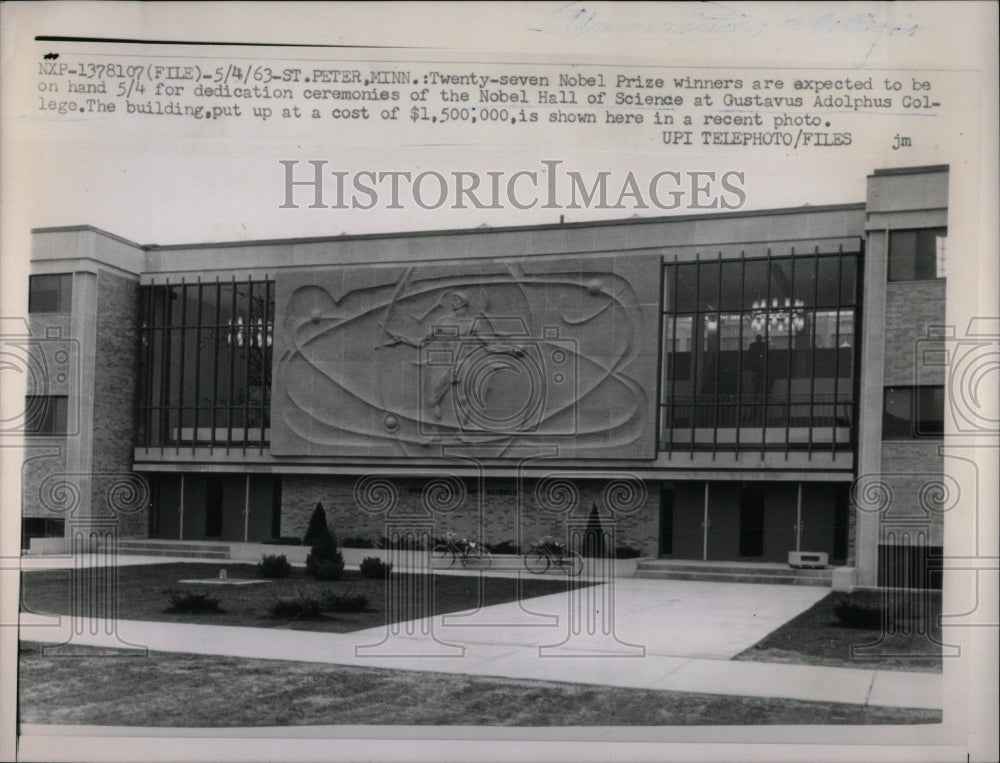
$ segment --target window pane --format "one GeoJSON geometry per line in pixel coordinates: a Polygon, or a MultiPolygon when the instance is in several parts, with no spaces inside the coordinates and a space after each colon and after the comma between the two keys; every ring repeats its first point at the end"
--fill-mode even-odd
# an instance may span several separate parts
{"type": "Polygon", "coordinates": [[[72,291],[72,274],[30,275],[29,282],[29,313],[66,313],[71,312],[72,291]]]}
{"type": "Polygon", "coordinates": [[[699,282],[698,305],[700,311],[719,310],[720,262],[708,262],[699,264],[699,282]]]}
{"type": "Polygon", "coordinates": [[[838,306],[840,296],[839,269],[838,257],[833,254],[819,257],[818,268],[817,299],[817,306],[838,306]]]}
{"type": "Polygon", "coordinates": [[[771,260],[770,267],[770,294],[771,304],[774,305],[776,300],[778,306],[783,306],[786,300],[792,297],[791,259],[784,258],[771,260]]]}
{"type": "Polygon", "coordinates": [[[68,411],[68,397],[62,396],[28,395],[25,399],[25,432],[29,434],[46,435],[58,435],[67,433],[68,411]]]}
{"type": "Polygon", "coordinates": [[[856,255],[846,255],[842,257],[841,270],[841,283],[840,304],[844,306],[853,306],[856,302],[856,296],[855,291],[856,287],[857,259],[856,255]]]}
{"type": "Polygon", "coordinates": [[[743,302],[743,307],[747,309],[763,305],[767,299],[768,271],[766,260],[747,260],[745,264],[745,280],[743,302]]]}
{"type": "Polygon", "coordinates": [[[812,257],[806,258],[797,258],[795,263],[794,284],[794,297],[802,301],[805,306],[813,306],[815,298],[815,278],[816,268],[815,261],[812,257]]]}
{"type": "Polygon", "coordinates": [[[697,273],[697,266],[692,264],[677,265],[676,299],[675,312],[693,312],[696,307],[697,273]]]}
{"type": "Polygon", "coordinates": [[[930,228],[926,229],[893,231],[890,235],[889,252],[889,280],[926,280],[944,277],[944,269],[946,234],[946,228],[930,228]]]}
{"type": "Polygon", "coordinates": [[[942,437],[944,428],[944,386],[923,386],[917,388],[917,423],[916,432],[919,437],[942,437]]]}
{"type": "Polygon", "coordinates": [[[740,297],[742,274],[742,262],[737,260],[730,260],[722,263],[722,283],[721,310],[736,310],[740,308],[740,297]]]}
{"type": "Polygon", "coordinates": [[[883,438],[888,439],[910,438],[913,436],[912,417],[913,402],[912,397],[912,387],[890,387],[885,389],[884,401],[883,438]]]}

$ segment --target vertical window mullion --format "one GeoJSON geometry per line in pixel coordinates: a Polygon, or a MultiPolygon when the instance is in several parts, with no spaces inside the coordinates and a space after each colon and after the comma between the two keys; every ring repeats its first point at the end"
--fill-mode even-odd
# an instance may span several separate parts
{"type": "Polygon", "coordinates": [[[178,453],[182,438],[185,409],[185,383],[186,375],[185,362],[187,295],[187,284],[182,276],[180,286],[181,312],[179,333],[180,339],[178,371],[179,376],[178,393],[178,434],[175,444],[175,452],[178,453]]]}
{"type": "Polygon", "coordinates": [[[837,301],[835,325],[834,358],[833,418],[833,428],[831,442],[831,453],[835,453],[837,445],[837,417],[839,402],[839,361],[840,347],[839,343],[840,337],[840,296],[842,285],[842,270],[843,248],[841,244],[838,248],[837,261],[837,301]]]}
{"type": "Polygon", "coordinates": [[[229,330],[227,334],[229,347],[229,379],[227,405],[227,423],[226,454],[229,455],[232,444],[232,425],[235,365],[235,349],[238,344],[236,337],[237,325],[236,321],[237,303],[237,291],[235,273],[231,277],[231,294],[230,303],[231,309],[229,321],[229,330]]]}
{"type": "Polygon", "coordinates": [[[196,339],[194,348],[195,356],[194,387],[193,433],[192,444],[192,454],[198,444],[199,409],[201,374],[201,352],[203,297],[201,277],[197,278],[197,294],[198,304],[196,314],[196,339]]]}
{"type": "Polygon", "coordinates": [[[146,324],[147,328],[146,365],[145,371],[146,379],[146,387],[145,400],[146,408],[144,419],[146,432],[145,443],[147,450],[153,441],[153,404],[154,376],[155,338],[156,334],[154,326],[155,318],[155,287],[151,285],[144,288],[147,295],[147,309],[146,324]]]}
{"type": "Polygon", "coordinates": [[[249,276],[247,282],[247,312],[245,324],[246,337],[244,343],[244,373],[243,386],[244,390],[243,413],[243,430],[242,451],[246,453],[249,437],[249,419],[250,403],[249,399],[250,387],[250,360],[253,347],[252,317],[253,311],[253,287],[252,276],[249,276]]]}
{"type": "Polygon", "coordinates": [[[170,441],[170,429],[169,425],[170,409],[170,354],[172,311],[171,289],[169,278],[166,278],[164,289],[164,306],[163,343],[161,373],[160,417],[162,430],[161,445],[165,447],[170,441]]]}
{"type": "Polygon", "coordinates": [[[763,458],[766,448],[766,438],[768,406],[768,365],[770,349],[771,287],[771,251],[770,246],[767,251],[765,314],[765,340],[763,370],[761,442],[761,455],[763,458]]]}
{"type": "Polygon", "coordinates": [[[814,250],[814,256],[813,300],[810,331],[811,337],[811,360],[810,379],[808,453],[811,461],[814,432],[814,415],[816,368],[816,339],[818,308],[819,260],[819,249],[818,244],[814,250]]]}
{"type": "Polygon", "coordinates": [[[674,440],[675,416],[676,378],[677,354],[677,308],[679,272],[677,255],[675,253],[673,267],[673,303],[671,307],[672,342],[671,365],[670,402],[670,432],[669,445],[671,455],[673,450],[674,440]]]}
{"type": "Polygon", "coordinates": [[[713,428],[712,459],[715,460],[718,444],[719,412],[719,398],[720,394],[719,381],[722,347],[722,254],[720,249],[717,259],[717,281],[718,285],[716,306],[718,310],[717,317],[717,329],[715,367],[714,409],[713,428]]]}
{"type": "Polygon", "coordinates": [[[260,423],[260,440],[259,444],[260,454],[263,454],[265,442],[265,431],[266,409],[268,405],[270,382],[270,370],[268,338],[269,321],[273,319],[270,313],[270,296],[272,283],[265,273],[264,288],[264,312],[261,329],[261,386],[259,419],[260,423]]]}
{"type": "Polygon", "coordinates": [[[795,250],[792,246],[791,251],[790,276],[791,284],[789,300],[788,323],[788,350],[786,404],[785,443],[785,460],[788,460],[790,431],[792,387],[793,339],[796,307],[795,302],[795,250]]]}
{"type": "Polygon", "coordinates": [[[740,251],[740,282],[738,344],[737,361],[737,400],[735,442],[735,448],[734,452],[737,459],[740,449],[740,438],[743,414],[742,409],[743,385],[742,363],[743,355],[743,322],[744,311],[746,263],[745,250],[740,251]]]}
{"type": "Polygon", "coordinates": [[[215,282],[215,303],[213,340],[212,367],[211,426],[209,441],[210,453],[214,451],[216,436],[218,400],[219,352],[219,337],[222,330],[220,325],[221,317],[220,313],[221,305],[221,284],[216,275],[215,282]]]}
{"type": "Polygon", "coordinates": [[[691,439],[689,451],[693,456],[696,440],[696,430],[699,398],[698,389],[698,352],[701,345],[700,336],[700,285],[701,265],[700,258],[695,264],[695,298],[694,302],[695,312],[693,312],[691,337],[693,345],[691,355],[691,381],[692,395],[691,418],[691,439]]]}

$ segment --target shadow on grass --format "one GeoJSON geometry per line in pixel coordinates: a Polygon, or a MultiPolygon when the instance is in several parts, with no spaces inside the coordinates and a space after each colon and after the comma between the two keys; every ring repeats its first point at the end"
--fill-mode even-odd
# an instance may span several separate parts
{"type": "MultiPolygon", "coordinates": [[[[429,575],[427,580],[416,581],[407,573],[392,573],[399,591],[407,592],[402,606],[386,607],[388,580],[363,577],[358,571],[347,571],[339,581],[317,582],[298,567],[286,578],[270,579],[255,585],[239,585],[240,581],[263,579],[256,565],[225,565],[228,584],[218,584],[215,565],[194,563],[171,563],[122,567],[118,571],[118,614],[119,619],[267,628],[284,628],[345,633],[409,619],[416,613],[432,611],[435,616],[568,591],[571,586],[589,585],[576,579],[525,577],[520,579],[477,575],[429,575]],[[326,602],[353,596],[364,596],[368,604],[364,611],[327,613],[312,620],[289,610],[284,616],[271,616],[275,601],[302,596],[326,602]],[[167,590],[188,597],[208,596],[216,600],[222,611],[198,613],[163,611],[172,605],[167,590]],[[212,581],[204,583],[179,583],[190,579],[212,581]]],[[[69,570],[26,571],[22,575],[22,609],[33,613],[71,615],[75,611],[92,612],[90,601],[74,607],[71,597],[71,574],[69,570]]]]}

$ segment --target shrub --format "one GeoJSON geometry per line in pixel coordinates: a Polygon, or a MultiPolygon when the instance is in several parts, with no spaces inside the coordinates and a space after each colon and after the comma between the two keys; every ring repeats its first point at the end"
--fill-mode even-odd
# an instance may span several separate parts
{"type": "Polygon", "coordinates": [[[313,545],[307,558],[306,563],[307,572],[318,580],[337,580],[342,577],[344,570],[344,560],[335,538],[332,537],[313,545]]]}
{"type": "Polygon", "coordinates": [[[182,591],[167,590],[166,593],[170,601],[170,606],[163,611],[169,613],[196,614],[218,613],[223,611],[217,598],[205,593],[198,593],[182,591]]]}
{"type": "Polygon", "coordinates": [[[363,576],[369,578],[379,579],[387,577],[392,568],[392,563],[386,564],[382,559],[375,557],[367,557],[360,563],[360,571],[363,576]]]}
{"type": "Polygon", "coordinates": [[[317,543],[331,539],[331,534],[329,530],[324,510],[321,502],[318,502],[313,512],[305,535],[304,542],[305,545],[313,545],[317,543]]]}
{"type": "Polygon", "coordinates": [[[369,602],[367,595],[363,593],[351,591],[343,593],[329,593],[324,600],[324,606],[328,611],[337,612],[352,613],[363,612],[367,610],[369,602]]]}
{"type": "Polygon", "coordinates": [[[295,537],[281,536],[283,537],[273,538],[262,542],[266,545],[287,545],[302,546],[302,539],[295,537]]]}
{"type": "Polygon", "coordinates": [[[495,544],[485,544],[488,550],[493,554],[508,555],[519,555],[519,548],[515,540],[506,540],[495,544]]]}
{"type": "Polygon", "coordinates": [[[631,559],[641,557],[641,550],[627,545],[616,546],[615,553],[616,558],[621,559],[631,559]]]}
{"type": "Polygon", "coordinates": [[[280,597],[275,599],[270,608],[270,615],[275,618],[312,619],[321,619],[324,606],[323,600],[316,596],[308,595],[296,590],[295,595],[288,597],[280,597]]]}
{"type": "Polygon", "coordinates": [[[376,546],[370,539],[356,536],[350,536],[343,539],[341,545],[342,547],[347,548],[372,549],[376,546]]]}
{"type": "Polygon", "coordinates": [[[283,555],[264,555],[258,567],[262,576],[266,578],[283,578],[288,576],[291,571],[291,566],[286,557],[287,556],[283,555]]]}
{"type": "Polygon", "coordinates": [[[592,507],[584,533],[581,555],[585,557],[598,558],[607,558],[609,551],[596,503],[592,503],[592,507]]]}
{"type": "Polygon", "coordinates": [[[835,615],[843,625],[850,628],[867,629],[881,629],[886,619],[886,608],[879,602],[863,597],[847,597],[836,600],[833,609],[835,615]]]}

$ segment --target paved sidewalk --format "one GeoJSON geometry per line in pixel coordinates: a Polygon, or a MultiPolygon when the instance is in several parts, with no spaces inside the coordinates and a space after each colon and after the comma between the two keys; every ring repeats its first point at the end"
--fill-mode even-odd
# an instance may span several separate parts
{"type": "Polygon", "coordinates": [[[733,657],[828,593],[828,588],[634,579],[621,579],[613,583],[533,599],[345,634],[152,622],[78,620],[24,615],[20,628],[21,639],[56,644],[70,640],[70,625],[76,626],[71,643],[105,647],[142,646],[154,651],[192,653],[544,680],[662,690],[934,709],[942,708],[942,674],[733,661],[733,657]]]}

